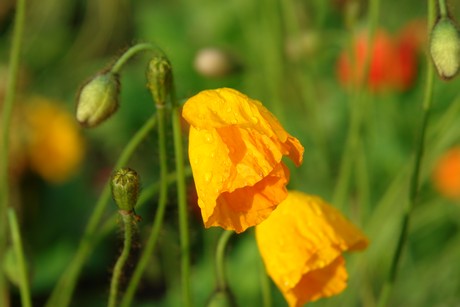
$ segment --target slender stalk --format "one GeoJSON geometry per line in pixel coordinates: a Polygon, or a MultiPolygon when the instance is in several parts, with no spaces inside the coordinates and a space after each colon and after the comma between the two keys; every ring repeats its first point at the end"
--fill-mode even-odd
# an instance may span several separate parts
{"type": "MultiPolygon", "coordinates": [[[[361,141],[360,134],[363,118],[363,111],[365,100],[365,94],[363,90],[363,84],[357,83],[357,87],[354,87],[355,91],[350,104],[350,128],[349,128],[344,152],[341,163],[336,187],[334,191],[333,202],[336,206],[341,207],[345,202],[349,189],[354,161],[358,153],[361,141]]],[[[375,34],[379,18],[379,10],[380,4],[379,0],[371,0],[369,4],[368,19],[368,32],[367,51],[365,55],[363,71],[364,80],[353,80],[360,82],[367,82],[372,61],[375,34]]],[[[353,63],[356,67],[355,59],[354,46],[350,43],[351,52],[349,53],[353,63]]]]}
{"type": "Polygon", "coordinates": [[[11,207],[8,211],[8,216],[11,238],[15,252],[15,254],[19,272],[21,302],[23,307],[30,307],[32,306],[28,279],[27,268],[22,247],[22,243],[21,236],[15,212],[11,207]]]}
{"type": "Polygon", "coordinates": [[[269,276],[268,276],[263,262],[261,258],[259,256],[260,278],[261,283],[262,301],[262,306],[265,307],[270,307],[273,305],[272,300],[271,291],[271,286],[269,276]]]}
{"type": "MultiPolygon", "coordinates": [[[[402,252],[407,240],[409,227],[411,218],[411,214],[418,201],[418,196],[420,185],[420,179],[422,166],[422,162],[425,146],[425,137],[430,117],[432,102],[433,91],[434,69],[427,54],[427,72],[423,106],[423,112],[420,130],[420,133],[416,147],[414,166],[410,181],[410,185],[408,197],[408,204],[405,210],[402,222],[401,229],[396,249],[393,256],[389,273],[381,293],[378,306],[383,307],[387,305],[390,294],[396,280],[399,264],[401,258],[402,252]]],[[[431,29],[434,23],[435,9],[434,10],[436,0],[428,0],[428,29],[431,29]]]]}
{"type": "MultiPolygon", "coordinates": [[[[2,134],[0,137],[1,142],[0,151],[0,263],[3,263],[4,253],[6,249],[7,239],[7,212],[10,200],[9,199],[9,143],[11,116],[15,97],[21,51],[23,34],[24,30],[26,2],[25,0],[17,0],[13,36],[10,52],[9,67],[6,90],[2,113],[2,121],[0,129],[2,134]]],[[[5,306],[9,306],[9,298],[6,280],[2,271],[0,269],[0,305],[5,306]]]]}
{"type": "Polygon", "coordinates": [[[226,306],[237,306],[235,298],[231,290],[228,285],[227,280],[225,268],[225,256],[226,248],[228,244],[230,238],[235,232],[226,230],[221,233],[221,234],[217,244],[216,253],[215,265],[216,273],[216,285],[215,290],[211,299],[207,306],[214,306],[214,304],[219,305],[223,303],[226,306]],[[216,303],[221,301],[222,303],[216,303]]]}
{"type": "Polygon", "coordinates": [[[131,250],[133,230],[134,225],[133,224],[134,220],[132,214],[121,214],[122,219],[124,227],[124,242],[122,252],[119,257],[115,265],[111,282],[109,300],[108,307],[114,307],[116,306],[119,288],[119,284],[122,274],[124,266],[129,257],[130,250],[131,250]]]}
{"type": "Polygon", "coordinates": [[[216,251],[216,273],[217,289],[224,290],[228,288],[226,275],[225,270],[225,252],[228,242],[230,238],[235,232],[227,230],[223,231],[219,239],[216,251]]]}
{"type": "MultiPolygon", "coordinates": [[[[78,277],[85,262],[94,247],[92,243],[95,239],[95,232],[110,199],[110,178],[106,184],[100,197],[97,202],[91,215],[75,255],[67,268],[63,273],[52,293],[46,305],[47,307],[62,306],[68,306],[77,282],[78,277]]],[[[126,164],[131,157],[135,150],[153,128],[156,124],[156,117],[152,116],[133,137],[124,149],[115,165],[114,169],[118,169],[126,165],[126,164]]]]}
{"type": "Polygon", "coordinates": [[[158,105],[157,109],[158,131],[158,142],[160,166],[160,177],[159,204],[155,215],[152,232],[151,233],[133,274],[129,282],[129,284],[121,302],[121,306],[130,306],[134,295],[140,280],[145,269],[152,254],[160,233],[162,226],[165,213],[165,209],[167,204],[168,180],[167,181],[168,173],[167,160],[166,139],[165,116],[165,110],[164,105],[158,105]]]}
{"type": "Polygon", "coordinates": [[[171,100],[173,105],[172,114],[172,120],[174,144],[175,164],[177,175],[177,190],[179,213],[179,225],[181,254],[181,269],[182,273],[181,278],[182,295],[183,301],[183,306],[189,307],[192,306],[190,290],[190,251],[188,217],[186,194],[186,189],[185,174],[182,133],[180,123],[180,109],[175,96],[174,86],[172,86],[171,100]]]}
{"type": "Polygon", "coordinates": [[[447,7],[446,0],[439,0],[438,2],[439,6],[439,10],[441,18],[444,18],[448,17],[448,11],[447,7]]]}
{"type": "Polygon", "coordinates": [[[147,43],[142,43],[144,44],[139,44],[135,45],[130,48],[121,56],[118,59],[114,64],[111,69],[111,72],[115,74],[119,73],[119,72],[126,62],[132,57],[138,53],[144,51],[154,51],[155,47],[151,44],[147,43]]]}

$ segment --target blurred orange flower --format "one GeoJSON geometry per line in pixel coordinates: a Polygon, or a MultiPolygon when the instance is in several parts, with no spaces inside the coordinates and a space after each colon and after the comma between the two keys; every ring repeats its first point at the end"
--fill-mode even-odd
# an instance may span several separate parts
{"type": "Polygon", "coordinates": [[[26,103],[24,107],[24,116],[27,124],[26,133],[27,140],[26,140],[28,156],[31,169],[48,181],[55,183],[61,182],[65,180],[76,171],[83,157],[84,151],[84,144],[83,139],[79,133],[79,128],[72,115],[59,107],[57,104],[50,101],[48,99],[35,97],[26,103]]]}
{"type": "Polygon", "coordinates": [[[267,271],[284,296],[290,306],[300,306],[310,301],[314,301],[322,297],[327,297],[338,294],[345,289],[348,275],[345,267],[345,263],[342,253],[346,251],[361,250],[367,248],[368,240],[356,227],[343,217],[339,211],[329,205],[320,198],[295,191],[289,191],[288,196],[267,219],[256,227],[256,233],[257,243],[267,271]]]}
{"type": "Polygon", "coordinates": [[[281,160],[284,155],[289,156],[297,166],[302,163],[304,149],[298,140],[286,132],[275,117],[260,103],[233,89],[222,88],[220,89],[203,91],[188,100],[183,107],[183,117],[191,125],[189,135],[189,156],[198,196],[198,201],[205,227],[219,226],[239,233],[250,227],[258,224],[268,217],[280,202],[286,198],[287,192],[285,187],[289,180],[289,171],[281,160]]]}
{"type": "Polygon", "coordinates": [[[450,149],[445,153],[441,156],[436,165],[432,176],[433,182],[435,187],[440,194],[448,198],[455,200],[460,200],[460,147],[457,146],[450,149]]]}

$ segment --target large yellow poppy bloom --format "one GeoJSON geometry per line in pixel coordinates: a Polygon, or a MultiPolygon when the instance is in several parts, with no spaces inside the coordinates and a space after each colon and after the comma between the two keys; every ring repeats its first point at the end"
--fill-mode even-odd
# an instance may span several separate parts
{"type": "Polygon", "coordinates": [[[256,233],[257,243],[267,271],[284,296],[290,306],[301,306],[307,302],[316,300],[322,297],[328,297],[339,293],[345,289],[347,280],[347,273],[342,253],[349,250],[358,250],[366,248],[368,244],[366,237],[352,224],[342,216],[340,212],[326,203],[318,197],[306,195],[300,192],[290,191],[288,196],[267,219],[256,227],[256,233]]]}
{"type": "Polygon", "coordinates": [[[285,187],[289,180],[289,171],[281,160],[284,155],[289,156],[297,166],[302,163],[304,149],[298,140],[286,132],[275,117],[260,103],[233,89],[224,88],[203,91],[188,100],[183,107],[183,116],[190,125],[189,144],[189,156],[198,196],[198,201],[205,227],[220,226],[228,230],[234,230],[239,233],[250,227],[258,224],[268,217],[280,202],[286,198],[287,192],[285,187]]]}

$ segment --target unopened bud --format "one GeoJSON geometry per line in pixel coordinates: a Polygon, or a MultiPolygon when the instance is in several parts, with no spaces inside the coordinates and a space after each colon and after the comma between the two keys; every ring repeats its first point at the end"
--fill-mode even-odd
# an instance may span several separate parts
{"type": "Polygon", "coordinates": [[[118,99],[120,86],[118,74],[114,74],[108,71],[107,73],[99,74],[93,78],[82,87],[77,98],[77,104],[76,117],[78,122],[85,127],[92,127],[96,126],[105,120],[117,110],[118,106],[118,99]]]}
{"type": "Polygon", "coordinates": [[[449,79],[455,76],[459,70],[460,60],[460,43],[458,31],[451,19],[444,17],[437,22],[431,32],[430,51],[433,61],[441,78],[445,79],[449,79]]]}
{"type": "Polygon", "coordinates": [[[111,182],[112,196],[119,209],[120,210],[127,214],[134,213],[134,208],[137,202],[139,191],[139,177],[137,173],[133,170],[129,168],[123,168],[118,170],[113,174],[111,182]]]}
{"type": "Polygon", "coordinates": [[[147,85],[158,107],[159,106],[164,106],[166,102],[167,97],[170,93],[172,86],[172,69],[171,65],[169,61],[166,57],[162,56],[156,56],[150,60],[146,73],[147,81],[147,85]]]}

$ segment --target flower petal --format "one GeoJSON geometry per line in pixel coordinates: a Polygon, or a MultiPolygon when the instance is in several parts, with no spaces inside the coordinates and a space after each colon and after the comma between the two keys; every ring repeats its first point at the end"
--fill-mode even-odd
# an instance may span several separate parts
{"type": "Polygon", "coordinates": [[[239,233],[244,231],[249,227],[259,224],[267,218],[281,201],[287,197],[287,191],[285,187],[289,178],[289,171],[283,163],[279,163],[271,173],[253,186],[248,186],[229,192],[222,193],[217,200],[218,206],[216,206],[213,213],[205,223],[205,227],[216,226],[220,226],[226,229],[232,229],[239,233]]]}
{"type": "Polygon", "coordinates": [[[226,229],[233,229],[240,232],[259,223],[273,211],[277,204],[287,196],[285,186],[288,182],[289,172],[281,161],[284,155],[289,156],[297,165],[301,164],[304,149],[298,140],[287,133],[272,114],[258,102],[232,89],[223,89],[204,91],[189,99],[183,107],[183,116],[191,125],[189,135],[189,155],[203,219],[205,227],[220,226],[226,229]]]}
{"type": "Polygon", "coordinates": [[[300,192],[289,192],[288,196],[267,219],[256,227],[257,243],[268,272],[280,289],[295,288],[306,274],[313,271],[325,268],[335,261],[344,251],[362,249],[369,243],[362,233],[352,224],[348,221],[335,209],[317,197],[307,195],[300,192]]]}
{"type": "Polygon", "coordinates": [[[243,94],[233,89],[227,88],[203,91],[189,99],[184,106],[182,115],[192,127],[209,130],[235,125],[244,130],[256,130],[260,135],[264,135],[272,139],[279,144],[282,149],[283,154],[288,154],[291,159],[299,166],[302,162],[303,153],[304,149],[298,140],[287,133],[276,118],[258,101],[254,100],[243,94]]]}
{"type": "Polygon", "coordinates": [[[329,297],[341,293],[346,287],[348,276],[345,266],[345,261],[343,257],[339,256],[330,264],[322,268],[306,273],[297,284],[294,288],[286,288],[283,292],[289,306],[301,306],[306,302],[315,301],[323,297],[329,297]]]}

